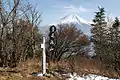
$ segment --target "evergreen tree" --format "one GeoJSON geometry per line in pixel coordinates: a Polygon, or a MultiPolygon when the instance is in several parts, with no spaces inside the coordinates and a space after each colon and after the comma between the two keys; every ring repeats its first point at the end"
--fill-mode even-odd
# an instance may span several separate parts
{"type": "Polygon", "coordinates": [[[114,28],[118,28],[120,26],[120,22],[118,18],[119,17],[115,17],[115,21],[113,25],[114,28]]]}
{"type": "Polygon", "coordinates": [[[96,54],[101,55],[103,52],[102,53],[103,49],[102,51],[103,47],[102,43],[104,43],[106,36],[105,32],[106,34],[105,26],[106,28],[105,16],[105,12],[104,8],[102,8],[98,7],[99,11],[98,12],[94,12],[96,13],[94,18],[93,21],[94,22],[93,26],[94,26],[91,31],[93,35],[92,36],[92,40],[95,46],[94,48],[96,53],[96,54]]]}
{"type": "Polygon", "coordinates": [[[112,27],[112,31],[114,39],[114,42],[117,43],[118,43],[119,38],[119,34],[120,22],[118,18],[119,17],[116,17],[114,23],[112,27]]]}
{"type": "Polygon", "coordinates": [[[120,72],[120,66],[119,68],[120,64],[120,48],[119,50],[120,44],[120,30],[119,32],[120,28],[120,22],[118,18],[116,17],[113,25],[112,28],[111,32],[112,34],[111,38],[113,38],[112,42],[111,40],[112,44],[111,43],[112,47],[112,51],[110,52],[112,55],[112,60],[113,62],[112,63],[113,69],[117,71],[118,72],[120,72]]]}
{"type": "Polygon", "coordinates": [[[93,21],[94,22],[93,26],[94,26],[91,31],[93,35],[92,36],[92,40],[95,46],[94,48],[97,55],[98,54],[100,56],[101,60],[104,64],[107,69],[114,70],[118,72],[119,74],[120,72],[120,48],[119,50],[120,44],[120,22],[118,18],[116,17],[114,22],[111,28],[109,28],[108,30],[107,25],[105,21],[105,12],[104,8],[102,8],[98,7],[99,11],[98,12],[94,12],[96,13],[94,18],[93,21]]]}
{"type": "Polygon", "coordinates": [[[94,20],[93,18],[93,21],[95,25],[101,25],[105,23],[106,23],[105,20],[105,12],[104,8],[102,8],[98,7],[99,11],[94,13],[96,13],[94,20]]]}

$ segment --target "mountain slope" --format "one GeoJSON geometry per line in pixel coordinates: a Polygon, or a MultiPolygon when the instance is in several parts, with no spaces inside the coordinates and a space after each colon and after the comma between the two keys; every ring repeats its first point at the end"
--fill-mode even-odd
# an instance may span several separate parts
{"type": "Polygon", "coordinates": [[[62,18],[61,19],[59,23],[57,24],[68,24],[72,23],[76,25],[75,26],[79,29],[85,34],[89,36],[91,36],[91,28],[90,23],[81,18],[77,15],[73,14],[68,14],[70,15],[67,15],[62,18]]]}
{"type": "Polygon", "coordinates": [[[52,24],[52,23],[48,25],[46,25],[42,27],[40,27],[40,31],[44,34],[49,31],[49,27],[52,25],[55,25],[57,27],[58,24],[63,24],[61,25],[68,24],[72,23],[73,24],[79,29],[86,35],[90,37],[91,35],[91,28],[92,28],[89,22],[88,22],[81,18],[77,15],[73,14],[68,14],[70,15],[67,15],[61,18],[60,19],[57,23],[52,24]]]}
{"type": "MultiPolygon", "coordinates": [[[[62,18],[61,19],[59,23],[60,24],[64,25],[65,24],[71,24],[72,23],[86,35],[90,38],[91,36],[91,29],[92,27],[89,22],[88,22],[81,18],[77,15],[73,14],[69,15],[67,15],[62,18]]],[[[87,55],[91,57],[96,55],[93,48],[94,46],[94,45],[92,42],[90,45],[84,46],[84,50],[87,54],[87,55]]]]}

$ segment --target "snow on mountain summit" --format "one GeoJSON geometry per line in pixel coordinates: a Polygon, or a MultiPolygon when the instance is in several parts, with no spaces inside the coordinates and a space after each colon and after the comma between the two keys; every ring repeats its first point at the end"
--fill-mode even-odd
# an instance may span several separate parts
{"type": "Polygon", "coordinates": [[[70,15],[67,15],[61,18],[60,24],[61,23],[76,23],[74,22],[79,23],[83,23],[88,24],[88,22],[81,18],[77,15],[73,14],[68,14],[70,15]]]}
{"type": "Polygon", "coordinates": [[[52,25],[56,25],[55,26],[58,27],[57,25],[60,24],[65,25],[63,24],[68,24],[72,23],[73,24],[85,34],[90,37],[91,35],[91,28],[92,28],[89,22],[83,19],[77,15],[75,14],[69,14],[59,19],[58,20],[56,23],[47,25],[45,26],[41,29],[43,33],[44,31],[44,33],[50,29],[48,28],[52,25]]]}
{"type": "Polygon", "coordinates": [[[68,14],[70,15],[67,15],[61,18],[59,24],[68,24],[72,23],[85,34],[89,36],[90,38],[91,34],[91,28],[92,28],[90,24],[90,23],[81,18],[77,15],[73,14],[68,14]]]}

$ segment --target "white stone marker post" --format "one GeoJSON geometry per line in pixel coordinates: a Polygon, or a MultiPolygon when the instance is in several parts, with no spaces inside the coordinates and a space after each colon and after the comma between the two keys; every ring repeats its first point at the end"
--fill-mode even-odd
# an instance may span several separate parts
{"type": "Polygon", "coordinates": [[[46,59],[45,46],[45,36],[43,36],[43,44],[41,44],[41,48],[43,49],[42,60],[42,71],[43,75],[46,74],[46,59]]]}

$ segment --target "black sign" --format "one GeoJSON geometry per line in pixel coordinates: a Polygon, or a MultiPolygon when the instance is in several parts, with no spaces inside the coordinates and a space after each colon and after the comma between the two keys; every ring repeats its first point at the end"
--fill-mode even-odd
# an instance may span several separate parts
{"type": "Polygon", "coordinates": [[[50,30],[49,37],[49,48],[50,52],[53,52],[55,48],[56,43],[55,38],[55,34],[56,28],[53,24],[53,26],[50,26],[49,32],[50,30]]]}

